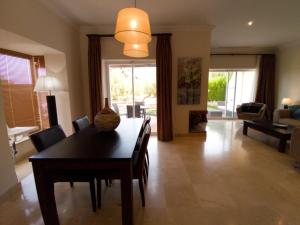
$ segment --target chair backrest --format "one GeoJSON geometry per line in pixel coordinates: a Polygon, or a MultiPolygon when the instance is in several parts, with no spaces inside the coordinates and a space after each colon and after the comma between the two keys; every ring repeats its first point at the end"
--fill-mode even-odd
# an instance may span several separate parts
{"type": "MultiPolygon", "coordinates": [[[[133,116],[133,107],[132,105],[128,105],[126,106],[127,110],[127,116],[128,118],[132,118],[133,116]]],[[[135,116],[136,118],[140,118],[141,116],[141,114],[140,109],[141,111],[140,105],[135,105],[135,116]]]]}
{"type": "Polygon", "coordinates": [[[150,116],[146,116],[144,120],[140,130],[139,135],[138,137],[141,138],[143,134],[145,128],[147,124],[150,124],[151,118],[150,116]]]}
{"type": "Polygon", "coordinates": [[[140,177],[141,176],[143,175],[144,166],[145,162],[145,158],[148,144],[151,133],[151,128],[149,124],[147,124],[145,128],[141,139],[141,143],[140,148],[138,154],[138,158],[136,168],[138,170],[137,173],[140,177]]]}
{"type": "Polygon", "coordinates": [[[66,136],[63,130],[60,125],[57,125],[52,127],[34,134],[30,135],[30,138],[37,151],[40,152],[53,145],[64,139],[66,136]]]}
{"type": "Polygon", "coordinates": [[[138,105],[135,105],[135,116],[136,118],[140,118],[141,116],[141,108],[140,107],[142,106],[138,105]]]}
{"type": "Polygon", "coordinates": [[[82,116],[84,117],[81,117],[77,119],[72,122],[75,132],[77,133],[83,129],[89,126],[90,122],[87,116],[82,116]]]}
{"type": "Polygon", "coordinates": [[[146,103],[143,101],[135,101],[135,105],[144,105],[146,103]]]}

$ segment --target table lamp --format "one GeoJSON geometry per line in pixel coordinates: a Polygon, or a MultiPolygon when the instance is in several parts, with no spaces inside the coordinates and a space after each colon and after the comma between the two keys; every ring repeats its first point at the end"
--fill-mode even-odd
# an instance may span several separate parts
{"type": "Polygon", "coordinates": [[[48,113],[49,123],[50,127],[52,127],[56,125],[58,125],[57,112],[56,107],[56,103],[55,96],[50,93],[53,91],[60,91],[61,89],[59,80],[56,77],[47,75],[48,76],[39,76],[36,82],[36,84],[34,90],[36,92],[47,92],[50,94],[46,96],[48,113]]]}
{"type": "Polygon", "coordinates": [[[282,100],[282,104],[284,107],[284,109],[288,109],[288,106],[292,104],[292,99],[290,98],[283,98],[282,100]]]}

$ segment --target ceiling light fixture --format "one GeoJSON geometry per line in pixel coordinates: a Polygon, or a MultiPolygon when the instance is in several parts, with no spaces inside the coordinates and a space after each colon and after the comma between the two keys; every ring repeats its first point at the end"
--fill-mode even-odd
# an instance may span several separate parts
{"type": "Polygon", "coordinates": [[[136,8],[136,0],[135,0],[134,5],[134,7],[127,8],[121,9],[118,13],[116,24],[115,33],[115,39],[123,43],[138,44],[142,44],[142,43],[146,44],[150,42],[151,40],[151,32],[149,19],[148,14],[144,11],[138,8],[136,8]]]}
{"type": "Polygon", "coordinates": [[[253,25],[253,21],[249,21],[247,24],[249,25],[247,26],[252,26],[253,25]]]}
{"type": "Polygon", "coordinates": [[[141,58],[147,57],[149,55],[148,48],[148,44],[135,44],[125,43],[124,46],[123,50],[123,54],[130,57],[141,58]]]}

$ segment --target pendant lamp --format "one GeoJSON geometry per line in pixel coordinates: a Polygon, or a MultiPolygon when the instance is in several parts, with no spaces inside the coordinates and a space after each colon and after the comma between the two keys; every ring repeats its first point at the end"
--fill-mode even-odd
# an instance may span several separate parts
{"type": "Polygon", "coordinates": [[[118,13],[116,24],[115,33],[115,39],[123,43],[138,44],[144,43],[145,44],[150,42],[151,40],[151,32],[149,19],[148,14],[144,11],[138,8],[136,8],[136,1],[135,3],[135,7],[125,8],[120,10],[118,13]]]}
{"type": "Polygon", "coordinates": [[[148,44],[133,44],[125,43],[124,46],[123,50],[123,54],[130,57],[140,58],[147,57],[149,55],[148,48],[148,44]]]}

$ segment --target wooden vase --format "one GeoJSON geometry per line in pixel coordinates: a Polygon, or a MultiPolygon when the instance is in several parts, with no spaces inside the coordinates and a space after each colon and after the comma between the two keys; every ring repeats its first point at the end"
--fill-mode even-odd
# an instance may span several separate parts
{"type": "Polygon", "coordinates": [[[109,107],[108,102],[108,98],[105,98],[105,106],[102,110],[98,112],[94,119],[94,123],[97,128],[102,131],[104,131],[106,132],[115,130],[118,126],[120,122],[120,116],[115,112],[111,109],[109,107]]]}

